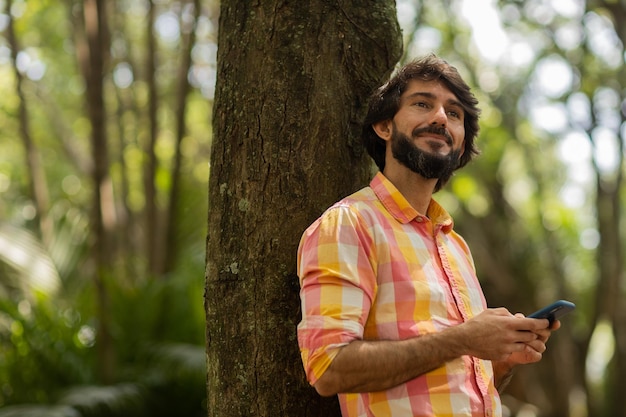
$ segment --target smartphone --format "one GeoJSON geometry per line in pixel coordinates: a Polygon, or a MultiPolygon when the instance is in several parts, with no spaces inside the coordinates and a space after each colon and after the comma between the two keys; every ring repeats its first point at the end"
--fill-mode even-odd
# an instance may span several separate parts
{"type": "Polygon", "coordinates": [[[527,316],[529,318],[545,318],[549,320],[551,325],[555,320],[561,319],[561,317],[575,309],[575,304],[571,302],[564,300],[559,300],[527,316]]]}

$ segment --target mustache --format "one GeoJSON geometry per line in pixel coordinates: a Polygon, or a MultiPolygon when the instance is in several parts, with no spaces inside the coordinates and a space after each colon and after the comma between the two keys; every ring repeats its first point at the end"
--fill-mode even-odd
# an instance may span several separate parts
{"type": "Polygon", "coordinates": [[[453,139],[451,135],[446,128],[442,127],[430,126],[421,128],[417,128],[413,130],[412,135],[414,138],[424,133],[428,133],[437,135],[445,137],[446,141],[449,146],[453,146],[453,139]]]}

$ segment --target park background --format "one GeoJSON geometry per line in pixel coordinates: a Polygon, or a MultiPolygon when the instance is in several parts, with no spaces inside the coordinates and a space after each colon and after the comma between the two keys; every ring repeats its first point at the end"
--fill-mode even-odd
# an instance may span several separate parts
{"type": "MultiPolygon", "coordinates": [[[[281,114],[280,102],[306,105],[305,99],[323,90],[329,75],[307,85],[285,83],[274,98],[255,86],[266,87],[274,69],[260,64],[270,56],[287,66],[305,41],[308,53],[324,55],[324,34],[306,27],[307,22],[341,22],[358,28],[358,38],[341,32],[343,66],[351,73],[367,72],[375,54],[350,54],[349,47],[368,49],[388,42],[387,68],[379,68],[362,92],[376,85],[395,64],[433,51],[455,65],[474,89],[481,104],[480,158],[458,173],[435,198],[452,213],[457,229],[470,244],[489,305],[528,313],[560,297],[574,301],[578,306],[551,340],[543,362],[520,369],[503,398],[507,415],[522,417],[626,417],[626,279],[623,272],[624,141],[626,133],[626,5],[611,0],[459,0],[351,2],[286,2],[130,0],[0,0],[0,416],[101,416],[306,415],[336,415],[336,403],[320,402],[304,381],[292,339],[298,319],[295,250],[300,232],[325,206],[356,187],[371,172],[357,151],[360,168],[352,181],[346,159],[332,159],[335,147],[316,145],[318,130],[297,132],[316,148],[299,154],[299,141],[291,139],[288,120],[275,130],[262,125],[266,112],[281,114]],[[246,244],[248,261],[268,264],[279,272],[249,280],[243,261],[226,262],[235,244],[246,244]],[[306,9],[304,24],[273,33],[253,32],[268,20],[275,22],[306,9]],[[264,185],[272,195],[283,193],[294,210],[256,210],[264,185]],[[299,180],[343,163],[344,173],[296,190],[299,180]],[[226,294],[263,289],[253,308],[218,294],[226,294]],[[263,334],[262,321],[273,327],[275,317],[284,318],[286,338],[263,334]],[[256,242],[256,229],[236,229],[247,217],[262,225],[268,241],[256,242]],[[250,143],[261,138],[277,147],[271,155],[260,155],[250,143]],[[278,191],[256,181],[271,170],[282,181],[278,191]],[[371,16],[398,30],[377,31],[378,25],[361,25],[371,8],[371,16]],[[272,366],[280,376],[273,387],[259,382],[272,366]],[[218,33],[231,41],[228,51],[218,53],[218,33]],[[244,80],[225,86],[233,73],[247,75],[244,80]],[[271,343],[284,347],[267,356],[271,343]],[[250,118],[259,124],[258,133],[248,126],[250,118]],[[210,208],[222,196],[237,196],[210,208]],[[221,181],[208,184],[213,172],[221,181]],[[299,221],[294,229],[285,217],[299,221]],[[237,38],[255,41],[237,45],[237,38]],[[222,96],[215,93],[223,79],[222,96]],[[403,47],[394,49],[394,36],[403,47]],[[214,214],[232,204],[231,211],[214,214]],[[271,257],[279,249],[283,258],[271,257]]],[[[355,114],[334,110],[349,125],[355,114]]]]}

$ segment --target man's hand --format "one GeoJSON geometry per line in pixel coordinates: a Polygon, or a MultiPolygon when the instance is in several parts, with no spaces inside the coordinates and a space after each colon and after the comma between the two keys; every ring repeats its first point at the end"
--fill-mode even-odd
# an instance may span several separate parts
{"type": "Polygon", "coordinates": [[[514,316],[506,308],[497,308],[495,309],[488,309],[463,324],[458,326],[456,330],[461,331],[465,346],[470,355],[484,359],[495,361],[508,361],[512,355],[514,361],[523,361],[518,363],[530,363],[525,361],[539,360],[545,348],[545,344],[550,334],[548,319],[532,319],[526,318],[522,315],[514,316]]]}
{"type": "MultiPolygon", "coordinates": [[[[512,365],[535,363],[542,359],[542,355],[547,349],[546,344],[551,335],[552,331],[555,331],[559,329],[561,325],[560,321],[556,320],[547,328],[539,329],[535,331],[537,338],[531,342],[529,342],[523,351],[513,353],[505,361],[512,365]]],[[[514,317],[524,318],[524,315],[518,313],[514,317]]]]}
{"type": "MultiPolygon", "coordinates": [[[[546,328],[540,328],[534,331],[537,338],[527,343],[522,351],[515,352],[511,353],[508,357],[500,361],[493,361],[494,378],[497,389],[501,392],[505,389],[513,373],[513,369],[516,365],[534,363],[541,360],[543,353],[546,349],[546,344],[552,332],[558,330],[562,324],[557,320],[546,328]]],[[[526,320],[523,314],[517,313],[515,317],[526,320]]],[[[541,319],[543,322],[548,320],[541,319]]]]}

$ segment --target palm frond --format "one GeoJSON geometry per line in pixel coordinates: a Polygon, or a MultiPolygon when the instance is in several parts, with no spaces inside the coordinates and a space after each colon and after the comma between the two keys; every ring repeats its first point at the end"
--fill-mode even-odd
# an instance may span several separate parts
{"type": "Polygon", "coordinates": [[[171,343],[167,344],[161,344],[152,349],[155,361],[159,364],[160,369],[170,375],[189,376],[199,376],[203,379],[206,372],[206,354],[204,346],[181,343],[171,343]]]}
{"type": "Polygon", "coordinates": [[[48,251],[65,286],[64,293],[70,288],[75,289],[77,277],[76,276],[81,265],[88,253],[89,248],[87,242],[89,231],[87,215],[63,202],[57,202],[51,210],[51,215],[54,220],[54,234],[49,244],[48,251]],[[72,279],[72,283],[67,281],[72,279]]]}
{"type": "Polygon", "coordinates": [[[3,222],[0,225],[0,262],[7,264],[16,272],[16,280],[9,280],[12,274],[4,274],[4,279],[0,280],[0,286],[19,289],[27,298],[34,299],[35,294],[45,295],[54,293],[59,289],[61,282],[59,275],[55,266],[46,250],[34,234],[23,228],[3,222]]]}
{"type": "Polygon", "coordinates": [[[146,367],[142,379],[153,395],[152,407],[154,411],[151,417],[168,417],[175,414],[181,416],[206,416],[206,355],[204,346],[181,343],[158,344],[148,350],[146,367]]]}
{"type": "Polygon", "coordinates": [[[84,386],[74,387],[66,391],[59,401],[59,404],[70,406],[80,411],[82,417],[88,417],[133,416],[140,416],[144,414],[147,394],[141,386],[131,383],[121,383],[121,384],[106,386],[84,386]]]}
{"type": "Polygon", "coordinates": [[[79,411],[69,406],[61,405],[62,406],[27,405],[17,405],[0,408],[0,417],[83,417],[79,411]]]}

